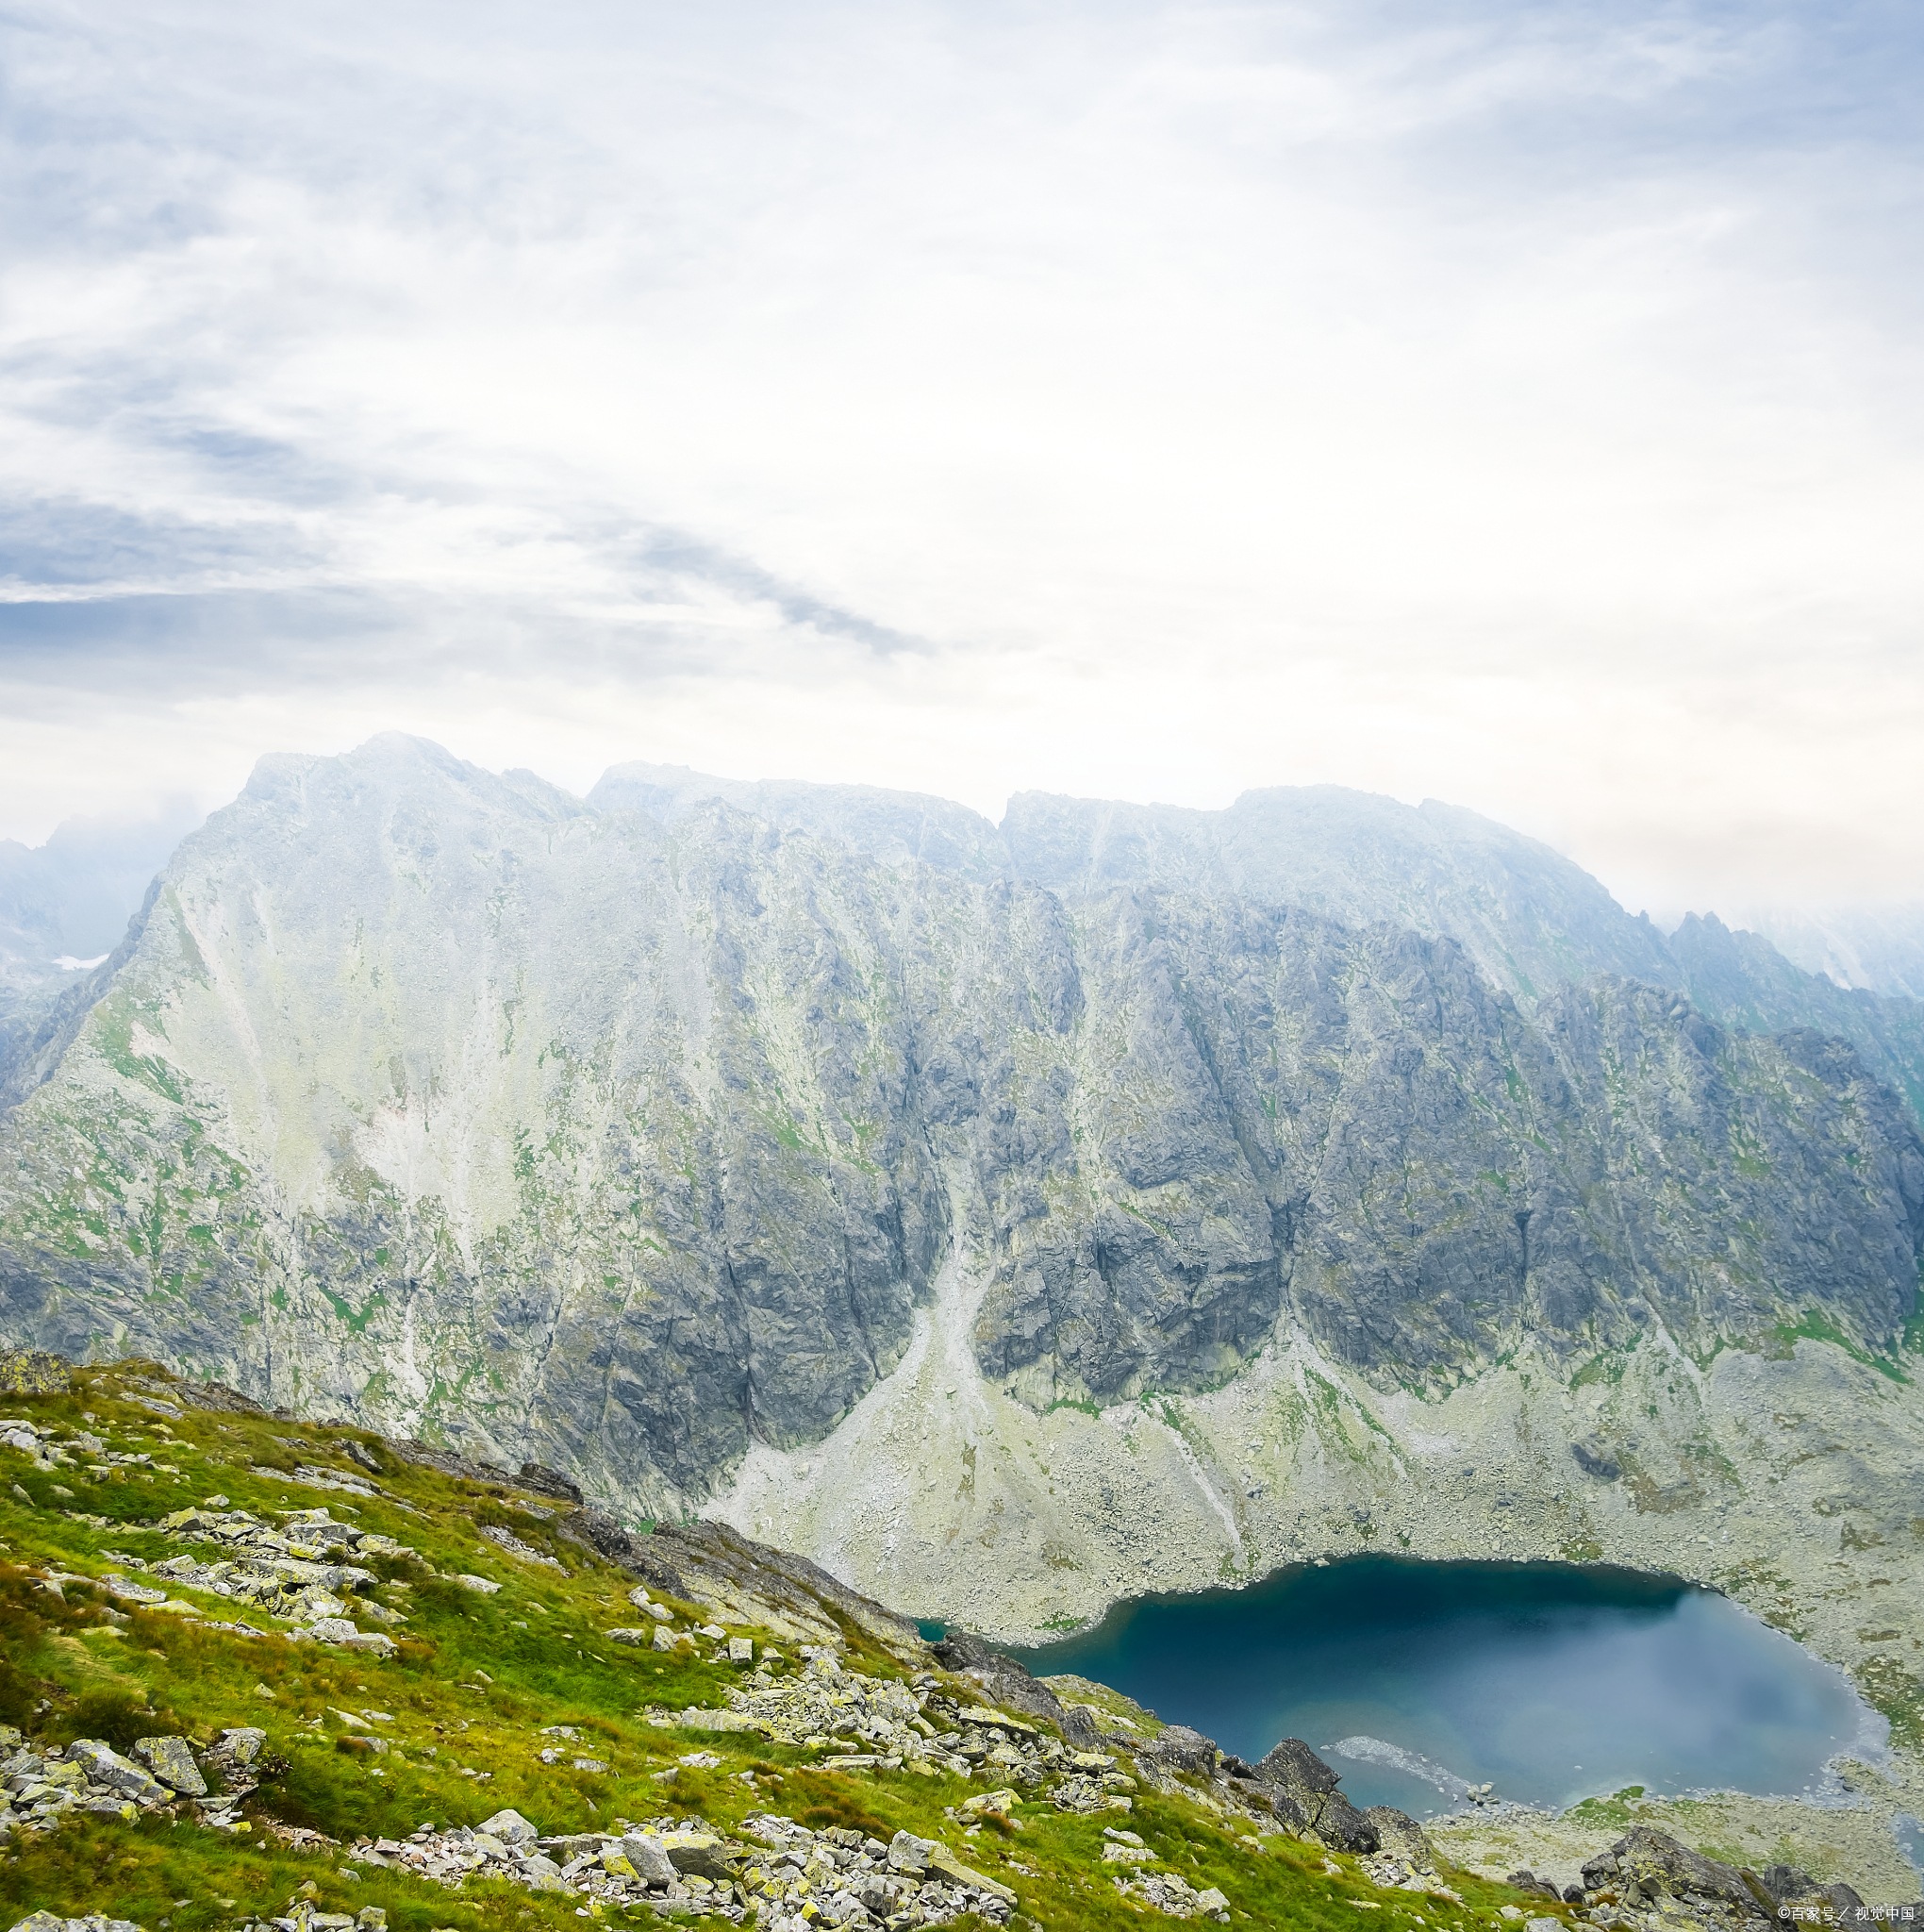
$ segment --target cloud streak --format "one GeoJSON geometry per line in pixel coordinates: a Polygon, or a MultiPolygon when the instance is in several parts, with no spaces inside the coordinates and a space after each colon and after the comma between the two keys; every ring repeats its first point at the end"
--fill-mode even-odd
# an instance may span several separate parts
{"type": "Polygon", "coordinates": [[[1901,10],[1878,7],[1102,7],[339,8],[293,24],[224,5],[16,8],[0,26],[9,93],[0,173],[0,697],[23,742],[0,791],[0,827],[35,838],[79,805],[62,785],[231,786],[268,743],[332,749],[392,723],[581,787],[619,757],[927,787],[988,809],[1024,785],[1219,804],[1247,785],[1324,779],[1456,799],[1551,838],[1653,910],[1830,888],[1916,890],[1920,495],[1917,55],[1901,10]]]}

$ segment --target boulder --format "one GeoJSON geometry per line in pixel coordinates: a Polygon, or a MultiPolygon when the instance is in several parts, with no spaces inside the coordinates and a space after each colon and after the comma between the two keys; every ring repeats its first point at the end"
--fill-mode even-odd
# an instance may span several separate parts
{"type": "Polygon", "coordinates": [[[517,1487],[559,1501],[565,1501],[579,1506],[583,1501],[583,1493],[578,1486],[556,1471],[535,1462],[522,1463],[517,1487]]]}
{"type": "Polygon", "coordinates": [[[90,1781],[105,1785],[137,1799],[165,1795],[164,1788],[144,1769],[122,1757],[104,1741],[95,1740],[80,1740],[69,1745],[66,1752],[67,1762],[81,1766],[90,1781]]]}
{"type": "Polygon", "coordinates": [[[1798,1868],[1779,1864],[1768,1867],[1759,1876],[1766,1892],[1781,1905],[1809,1904],[1831,1907],[1841,1921],[1863,1902],[1851,1888],[1841,1883],[1824,1886],[1798,1868]]]}
{"type": "Polygon", "coordinates": [[[1149,1748],[1164,1762],[1174,1768],[1206,1775],[1215,1769],[1219,1753],[1214,1741],[1189,1727],[1179,1724],[1168,1725],[1149,1748]]]}
{"type": "Polygon", "coordinates": [[[1636,1891],[1650,1902],[1664,1896],[1683,1897],[1692,1893],[1731,1904],[1749,1915],[1774,1916],[1778,1903],[1760,1878],[1700,1855],[1668,1835],[1639,1825],[1612,1846],[1609,1853],[1584,1865],[1584,1883],[1593,1890],[1611,1885],[1627,1893],[1636,1891]]]}
{"type": "Polygon", "coordinates": [[[720,1883],[730,1883],[736,1875],[736,1865],[742,1855],[730,1847],[724,1840],[713,1834],[695,1832],[675,1832],[663,1835],[660,1843],[673,1870],[684,1874],[693,1874],[720,1883]]]}
{"type": "Polygon", "coordinates": [[[1259,1781],[1301,1786],[1312,1791],[1332,1791],[1337,1787],[1340,1774],[1335,1772],[1300,1739],[1285,1739],[1274,1746],[1252,1769],[1259,1781]]]}
{"type": "Polygon", "coordinates": [[[201,1797],[207,1795],[208,1788],[185,1740],[175,1736],[143,1738],[136,1742],[134,1753],[160,1781],[183,1796],[201,1797]]]}
{"type": "Polygon", "coordinates": [[[1301,1740],[1285,1739],[1251,1769],[1253,1779],[1269,1793],[1271,1813],[1288,1829],[1313,1835],[1329,1848],[1366,1853],[1380,1848],[1376,1827],[1336,1790],[1340,1776],[1301,1740]]]}
{"type": "Polygon", "coordinates": [[[1011,1906],[1015,1904],[1017,1895],[1012,1890],[965,1865],[946,1847],[937,1842],[930,1846],[928,1870],[931,1874],[953,1886],[964,1886],[999,1899],[1011,1906]]]}
{"type": "Polygon", "coordinates": [[[1387,1806],[1375,1806],[1365,1808],[1361,1815],[1377,1835],[1379,1850],[1399,1859],[1419,1873],[1436,1871],[1437,1863],[1434,1846],[1420,1824],[1406,1814],[1387,1806]]]}
{"type": "Polygon", "coordinates": [[[896,1832],[887,1848],[887,1862],[891,1870],[911,1876],[921,1877],[930,1870],[930,1857],[936,1847],[933,1841],[920,1838],[904,1829],[896,1832]]]}
{"type": "Polygon", "coordinates": [[[503,1808],[475,1828],[477,1832],[496,1839],[507,1845],[530,1844],[539,1835],[536,1827],[521,1814],[512,1808],[503,1808]]]}
{"type": "Polygon", "coordinates": [[[1373,1826],[1340,1792],[1322,1794],[1311,1825],[1316,1835],[1327,1847],[1354,1853],[1373,1852],[1379,1849],[1378,1836],[1373,1826]]]}
{"type": "Polygon", "coordinates": [[[660,1840],[653,1835],[631,1832],[621,1840],[621,1847],[641,1882],[653,1888],[666,1887],[675,1881],[676,1868],[660,1840]]]}
{"type": "Polygon", "coordinates": [[[27,1348],[0,1351],[0,1391],[10,1394],[67,1392],[71,1385],[68,1362],[58,1355],[44,1350],[27,1348]]]}

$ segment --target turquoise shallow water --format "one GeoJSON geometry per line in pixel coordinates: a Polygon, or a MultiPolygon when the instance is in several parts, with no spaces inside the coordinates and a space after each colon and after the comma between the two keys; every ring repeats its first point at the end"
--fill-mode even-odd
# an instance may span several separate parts
{"type": "Polygon", "coordinates": [[[1557,1806],[1637,1784],[1656,1794],[1714,1788],[1783,1796],[1817,1788],[1828,1758],[1878,1734],[1877,1721],[1840,1674],[1721,1597],[1678,1581],[1624,1571],[1548,1563],[1437,1563],[1372,1556],[1281,1572],[1249,1589],[1143,1599],[1118,1606],[1095,1630],[1053,1646],[1014,1653],[1037,1675],[1073,1671],[1114,1686],[1169,1721],[1188,1724],[1252,1761],[1284,1736],[1298,1736],[1327,1756],[1354,1804],[1390,1803],[1421,1817],[1458,1807],[1466,1784],[1493,1782],[1498,1797],[1557,1806]]]}

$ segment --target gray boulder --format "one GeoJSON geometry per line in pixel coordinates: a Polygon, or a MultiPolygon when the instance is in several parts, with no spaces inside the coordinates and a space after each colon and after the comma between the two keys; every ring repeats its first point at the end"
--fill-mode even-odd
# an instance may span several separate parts
{"type": "Polygon", "coordinates": [[[1327,1847],[1358,1853],[1379,1850],[1379,1834],[1373,1824],[1336,1790],[1340,1775],[1301,1740],[1287,1739],[1278,1743],[1252,1770],[1252,1777],[1270,1793],[1271,1812],[1286,1828],[1314,1837],[1327,1847]]]}
{"type": "Polygon", "coordinates": [[[1778,1905],[1759,1876],[1706,1857],[1666,1834],[1639,1825],[1613,1845],[1610,1851],[1582,1867],[1585,1884],[1594,1890],[1613,1886],[1622,1892],[1635,1892],[1651,1901],[1664,1896],[1717,1900],[1752,1916],[1774,1916],[1778,1905]]]}
{"type": "Polygon", "coordinates": [[[1416,1820],[1397,1809],[1384,1805],[1365,1808],[1361,1816],[1377,1836],[1379,1850],[1401,1860],[1418,1873],[1433,1872],[1438,1868],[1435,1848],[1422,1827],[1416,1820]]]}
{"type": "Polygon", "coordinates": [[[1335,1791],[1341,1776],[1300,1739],[1285,1739],[1273,1747],[1253,1768],[1255,1776],[1262,1781],[1299,1787],[1316,1792],[1335,1791]]]}
{"type": "Polygon", "coordinates": [[[158,1781],[141,1766],[126,1759],[101,1740],[78,1740],[67,1747],[66,1761],[82,1766],[91,1781],[123,1792],[139,1802],[162,1800],[168,1793],[158,1781]]]}
{"type": "Polygon", "coordinates": [[[1206,1775],[1216,1769],[1219,1754],[1215,1741],[1187,1726],[1171,1724],[1166,1727],[1150,1747],[1159,1759],[1175,1769],[1206,1775]]]}
{"type": "Polygon", "coordinates": [[[497,1839],[508,1845],[530,1843],[538,1837],[537,1827],[513,1808],[505,1808],[492,1815],[475,1828],[478,1832],[497,1839]]]}
{"type": "Polygon", "coordinates": [[[677,1875],[675,1867],[659,1839],[646,1833],[631,1832],[622,1839],[621,1848],[644,1884],[655,1889],[663,1888],[672,1883],[677,1875]]]}
{"type": "Polygon", "coordinates": [[[184,1796],[201,1797],[207,1795],[208,1787],[185,1740],[176,1736],[144,1738],[137,1741],[133,1751],[158,1780],[184,1796]]]}

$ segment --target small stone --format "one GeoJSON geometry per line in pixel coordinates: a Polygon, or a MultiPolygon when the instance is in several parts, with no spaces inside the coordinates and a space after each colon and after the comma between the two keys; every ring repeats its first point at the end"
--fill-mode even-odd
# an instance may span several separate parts
{"type": "Polygon", "coordinates": [[[490,1594],[498,1592],[502,1586],[497,1582],[480,1576],[468,1574],[457,1574],[450,1579],[470,1590],[480,1593],[490,1594]]]}

